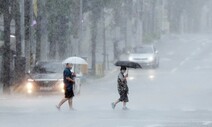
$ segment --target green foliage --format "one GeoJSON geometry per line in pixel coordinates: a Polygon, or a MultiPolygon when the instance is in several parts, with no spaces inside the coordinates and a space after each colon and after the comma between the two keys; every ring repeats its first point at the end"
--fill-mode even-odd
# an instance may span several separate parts
{"type": "Polygon", "coordinates": [[[0,0],[0,4],[1,2],[0,7],[0,15],[3,14],[3,6],[5,6],[1,3],[3,3],[3,0],[0,0]]]}
{"type": "MultiPolygon", "coordinates": [[[[71,14],[72,4],[77,0],[59,0],[61,1],[55,0],[47,0],[45,4],[45,8],[47,19],[48,41],[49,39],[50,45],[50,57],[54,58],[56,54],[55,53],[56,50],[58,50],[56,47],[57,45],[60,51],[64,50],[65,51],[67,47],[67,36],[71,36],[70,35],[68,31],[70,26],[69,23],[72,16],[71,14]]],[[[59,56],[62,57],[64,57],[64,53],[66,52],[59,52],[59,56]]]]}
{"type": "Polygon", "coordinates": [[[160,33],[150,33],[148,34],[144,34],[143,38],[143,42],[146,43],[151,43],[155,40],[159,39],[160,37],[160,33]]]}
{"type": "MultiPolygon", "coordinates": [[[[80,0],[59,0],[61,1],[55,0],[47,0],[46,5],[47,14],[48,20],[48,30],[53,34],[57,34],[57,30],[60,34],[61,32],[58,31],[58,28],[60,28],[60,25],[66,25],[67,26],[63,28],[67,28],[70,27],[71,29],[71,34],[75,36],[73,37],[77,37],[79,24],[79,20],[80,4],[80,0]],[[61,23],[61,18],[65,19],[62,24],[61,23]]],[[[114,2],[113,0],[83,0],[83,13],[90,11],[96,14],[93,20],[98,20],[101,16],[101,10],[105,7],[112,7],[112,6],[114,2]]]]}
{"type": "Polygon", "coordinates": [[[48,12],[50,15],[68,15],[70,12],[70,8],[71,10],[70,6],[75,2],[72,0],[59,0],[61,1],[55,0],[47,0],[46,5],[48,12]]]}
{"type": "Polygon", "coordinates": [[[76,22],[76,20],[73,20],[77,17],[79,17],[79,13],[76,13],[73,11],[77,11],[79,12],[79,0],[59,0],[61,1],[55,0],[47,0],[46,6],[47,8],[48,25],[48,29],[52,35],[53,34],[56,35],[61,34],[61,31],[64,34],[63,30],[67,31],[71,25],[70,23],[76,22]]]}
{"type": "Polygon", "coordinates": [[[0,30],[0,41],[4,40],[3,39],[3,31],[0,30]]]}
{"type": "Polygon", "coordinates": [[[187,19],[192,21],[193,20],[197,25],[199,21],[200,22],[201,11],[203,6],[206,5],[209,0],[168,0],[168,15],[170,22],[171,31],[178,32],[180,31],[179,28],[180,23],[181,15],[185,15],[189,18],[187,19]]]}

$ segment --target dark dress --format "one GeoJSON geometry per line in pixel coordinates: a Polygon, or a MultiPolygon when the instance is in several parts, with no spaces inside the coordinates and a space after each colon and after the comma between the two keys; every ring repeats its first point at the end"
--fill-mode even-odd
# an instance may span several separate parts
{"type": "Polygon", "coordinates": [[[128,90],[129,90],[127,85],[127,81],[128,80],[124,79],[124,75],[120,72],[120,74],[118,76],[118,91],[120,96],[119,101],[128,102],[129,101],[128,98],[128,90]]]}
{"type": "Polygon", "coordinates": [[[65,94],[65,98],[72,98],[74,96],[73,87],[73,82],[67,80],[66,77],[68,77],[72,79],[73,79],[72,73],[70,69],[69,68],[65,68],[63,72],[64,82],[64,88],[65,94]]]}

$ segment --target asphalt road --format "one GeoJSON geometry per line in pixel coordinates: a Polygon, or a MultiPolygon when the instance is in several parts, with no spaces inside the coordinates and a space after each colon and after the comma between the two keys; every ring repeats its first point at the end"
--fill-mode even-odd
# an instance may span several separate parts
{"type": "Polygon", "coordinates": [[[116,79],[119,72],[119,68],[113,68],[103,79],[91,80],[82,86],[80,95],[76,96],[74,99],[74,103],[75,111],[69,111],[67,102],[59,112],[55,107],[63,96],[62,94],[43,96],[44,95],[30,97],[21,95],[0,96],[0,127],[57,127],[102,127],[212,127],[212,103],[210,98],[212,95],[211,77],[212,73],[212,51],[210,47],[212,47],[212,39],[210,36],[196,35],[184,35],[178,36],[174,35],[163,39],[157,43],[160,56],[160,67],[157,69],[143,69],[139,70],[131,69],[129,71],[128,85],[130,90],[129,95],[128,111],[122,111],[122,104],[118,104],[114,111],[109,104],[119,98],[117,91],[116,84],[116,79]]]}

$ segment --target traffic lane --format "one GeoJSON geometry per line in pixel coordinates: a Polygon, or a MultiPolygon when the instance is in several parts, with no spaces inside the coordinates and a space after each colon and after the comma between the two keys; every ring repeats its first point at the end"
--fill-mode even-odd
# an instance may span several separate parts
{"type": "Polygon", "coordinates": [[[210,77],[211,73],[189,73],[183,72],[167,73],[163,72],[161,73],[156,71],[155,78],[153,79],[149,78],[149,72],[136,71],[132,72],[131,70],[131,75],[133,78],[133,80],[129,80],[128,83],[130,90],[130,97],[131,97],[133,101],[139,100],[139,101],[138,105],[144,107],[151,107],[154,109],[175,109],[175,108],[188,110],[192,109],[196,110],[201,109],[211,110],[212,104],[209,100],[209,98],[212,94],[210,91],[211,91],[212,87],[210,83],[212,80],[210,77]],[[200,76],[202,75],[208,75],[206,76],[200,76]]]}
{"type": "Polygon", "coordinates": [[[173,72],[175,72],[178,66],[181,66],[186,62],[193,56],[199,53],[203,48],[207,46],[211,39],[210,40],[210,36],[194,35],[182,35],[180,36],[176,36],[176,38],[167,40],[165,41],[160,41],[157,45],[159,51],[160,59],[160,68],[158,68],[164,70],[168,70],[172,69],[173,72]]]}
{"type": "Polygon", "coordinates": [[[178,86],[182,86],[183,89],[186,89],[187,98],[189,99],[188,102],[193,103],[193,107],[208,108],[212,105],[208,99],[209,96],[211,96],[211,88],[210,81],[211,83],[211,78],[210,76],[212,71],[212,67],[210,66],[212,62],[211,57],[212,52],[211,52],[210,48],[212,45],[211,41],[205,40],[203,41],[199,41],[196,45],[196,49],[192,50],[192,51],[184,60],[179,63],[179,65],[174,68],[171,72],[179,78],[178,85],[178,86]]]}
{"type": "MultiPolygon", "coordinates": [[[[32,110],[27,112],[23,110],[22,112],[12,112],[8,111],[4,113],[1,112],[0,117],[0,121],[2,126],[13,127],[13,126],[24,127],[35,127],[39,126],[42,127],[47,126],[56,127],[60,126],[69,127],[69,126],[84,127],[90,126],[95,127],[106,127],[111,126],[111,127],[134,126],[148,126],[146,127],[159,125],[164,126],[173,125],[177,126],[182,125],[182,127],[186,126],[187,127],[194,127],[196,126],[201,127],[207,125],[211,125],[211,112],[205,111],[195,111],[187,112],[176,110],[168,111],[150,110],[139,108],[141,109],[131,109],[128,111],[123,111],[120,109],[113,110],[108,108],[107,110],[97,108],[93,110],[89,109],[83,110],[78,108],[77,111],[73,111],[63,110],[59,113],[57,110],[53,110],[49,103],[46,102],[46,105],[41,106],[39,110],[35,111],[32,110]],[[47,105],[50,108],[46,110],[47,105]]],[[[54,98],[49,98],[51,103],[54,98]]],[[[40,101],[42,100],[44,99],[40,99],[40,101]]]]}
{"type": "MultiPolygon", "coordinates": [[[[63,125],[68,127],[69,126],[84,127],[91,126],[95,127],[118,126],[154,126],[158,125],[165,126],[171,125],[176,126],[182,125],[188,127],[193,127],[194,125],[200,127],[205,125],[202,124],[210,124],[211,112],[207,110],[182,110],[171,108],[167,108],[171,106],[163,96],[170,95],[170,93],[166,93],[162,90],[159,90],[160,87],[156,88],[155,83],[158,83],[157,77],[155,81],[149,80],[149,82],[147,77],[144,76],[138,80],[135,77],[135,80],[128,80],[128,84],[130,89],[129,97],[130,101],[128,104],[130,110],[125,112],[121,109],[122,105],[117,105],[116,109],[112,110],[110,103],[118,98],[117,89],[116,78],[114,77],[115,80],[100,80],[94,84],[90,85],[86,85],[82,87],[81,95],[74,97],[74,105],[78,111],[70,112],[68,109],[68,105],[66,104],[62,107],[61,112],[58,112],[55,107],[55,106],[62,97],[64,95],[56,96],[43,96],[32,98],[18,98],[4,99],[1,103],[0,109],[1,109],[0,121],[2,125],[9,127],[15,126],[15,123],[11,121],[17,121],[19,127],[40,126],[50,126],[55,127],[63,125]],[[146,86],[138,84],[138,81],[141,81],[145,79],[148,84],[146,86]],[[143,89],[139,89],[139,86],[144,86],[143,89]],[[158,89],[160,93],[156,94],[155,93],[158,89]],[[152,91],[153,95],[148,93],[152,91]]],[[[148,74],[143,72],[145,70],[130,70],[130,75],[138,74],[140,77],[140,73],[137,73],[137,71],[142,71],[141,75],[142,74],[148,74]]],[[[173,102],[174,106],[177,104],[173,102]]],[[[161,86],[160,82],[158,85],[161,86]]],[[[161,80],[163,78],[158,78],[161,80]]]]}
{"type": "MultiPolygon", "coordinates": [[[[195,124],[198,125],[203,125],[203,123],[207,121],[211,121],[211,111],[202,110],[196,111],[185,111],[174,109],[176,110],[165,110],[149,109],[141,107],[135,109],[136,102],[132,101],[129,104],[130,111],[123,111],[120,105],[113,111],[109,104],[105,105],[102,102],[106,100],[97,100],[99,99],[98,95],[92,102],[88,103],[84,100],[79,99],[75,101],[76,103],[75,105],[77,109],[76,111],[69,111],[67,104],[63,106],[62,110],[59,113],[53,105],[53,104],[57,102],[58,96],[50,96],[52,97],[47,97],[28,99],[19,99],[23,102],[27,103],[26,105],[18,103],[17,99],[11,99],[10,101],[17,104],[16,106],[10,105],[11,109],[1,106],[1,109],[4,108],[6,109],[0,111],[0,118],[1,125],[9,127],[15,126],[22,127],[35,127],[39,126],[41,127],[48,126],[55,127],[63,125],[64,126],[70,126],[83,127],[90,126],[94,127],[119,126],[136,126],[143,125],[147,126],[159,124],[162,125],[189,125],[188,127],[195,124]]],[[[82,98],[86,99],[87,97],[83,96],[82,98]]],[[[8,103],[4,105],[9,105],[8,103]]]]}
{"type": "MultiPolygon", "coordinates": [[[[20,126],[61,126],[59,125],[69,126],[84,127],[89,125],[94,126],[130,126],[181,126],[192,127],[211,126],[211,113],[208,107],[212,107],[207,99],[210,94],[210,86],[208,82],[212,81],[207,79],[210,77],[211,73],[189,73],[185,71],[177,71],[173,73],[170,73],[173,67],[168,64],[169,69],[165,70],[165,69],[150,70],[146,69],[140,70],[129,70],[129,76],[128,83],[130,90],[129,97],[130,101],[128,104],[130,111],[124,113],[121,109],[121,105],[117,106],[116,110],[111,109],[110,103],[118,98],[117,89],[117,79],[118,71],[105,80],[93,81],[93,83],[83,86],[81,92],[80,96],[74,99],[74,104],[77,109],[77,112],[69,112],[67,104],[63,106],[62,111],[58,112],[54,106],[62,98],[62,94],[60,97],[47,97],[49,98],[42,97],[32,100],[29,104],[25,105],[27,101],[25,99],[20,102],[21,99],[17,99],[1,103],[6,103],[10,105],[1,106],[1,120],[2,125],[14,126],[16,124],[10,121],[18,121],[20,126]],[[149,76],[151,74],[155,74],[155,78],[150,80],[149,76]],[[135,75],[134,79],[130,81],[130,76],[132,76],[135,75]],[[70,117],[69,122],[66,119],[70,117]]],[[[176,63],[173,61],[169,61],[171,62],[176,63]]]]}
{"type": "Polygon", "coordinates": [[[212,52],[210,46],[211,48],[212,44],[211,42],[204,42],[204,46],[202,46],[200,47],[198,52],[194,52],[188,59],[181,67],[182,70],[199,71],[210,72],[212,71],[212,65],[211,67],[212,61],[212,52]]]}

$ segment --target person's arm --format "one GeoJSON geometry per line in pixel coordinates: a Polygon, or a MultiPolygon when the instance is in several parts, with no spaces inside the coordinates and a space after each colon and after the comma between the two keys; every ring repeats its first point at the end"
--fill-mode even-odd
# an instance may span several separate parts
{"type": "Polygon", "coordinates": [[[125,81],[128,75],[125,76],[121,74],[119,74],[119,78],[122,82],[125,81]]]}
{"type": "Polygon", "coordinates": [[[75,81],[69,77],[66,77],[67,80],[72,82],[75,83],[75,81]]]}
{"type": "Polygon", "coordinates": [[[128,75],[128,73],[123,77],[126,79],[127,79],[128,75]]]}

